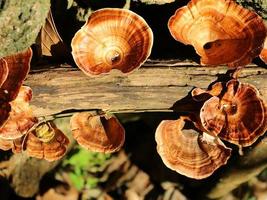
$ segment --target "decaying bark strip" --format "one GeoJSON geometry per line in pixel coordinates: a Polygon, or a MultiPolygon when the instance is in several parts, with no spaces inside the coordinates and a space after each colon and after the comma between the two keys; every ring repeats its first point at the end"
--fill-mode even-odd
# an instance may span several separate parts
{"type": "MultiPolygon", "coordinates": [[[[167,61],[163,62],[157,61],[150,61],[145,64],[138,70],[131,73],[127,76],[117,72],[110,75],[99,77],[87,77],[78,69],[66,65],[59,67],[52,66],[41,69],[32,70],[25,83],[33,88],[34,96],[31,104],[37,116],[46,116],[62,112],[62,111],[74,109],[96,109],[113,111],[118,112],[133,112],[155,110],[161,111],[166,110],[172,106],[174,102],[184,97],[195,87],[206,88],[212,82],[218,79],[218,77],[223,78],[227,71],[227,67],[202,67],[193,63],[184,63],[173,61],[167,61]]],[[[267,69],[263,67],[259,67],[255,65],[250,65],[243,69],[240,75],[240,80],[255,85],[260,91],[266,100],[267,98],[267,69]]]]}

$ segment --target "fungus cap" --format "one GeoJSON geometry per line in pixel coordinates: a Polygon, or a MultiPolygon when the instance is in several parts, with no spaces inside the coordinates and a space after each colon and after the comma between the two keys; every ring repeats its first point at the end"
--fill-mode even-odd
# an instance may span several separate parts
{"type": "Polygon", "coordinates": [[[211,97],[213,96],[217,96],[220,95],[223,90],[223,86],[222,82],[217,82],[212,85],[210,90],[204,90],[200,88],[195,88],[191,91],[191,95],[194,100],[197,101],[205,101],[211,97]]]}
{"type": "Polygon", "coordinates": [[[208,65],[228,64],[229,67],[234,67],[243,66],[250,63],[252,59],[260,54],[264,40],[266,36],[266,29],[262,18],[254,12],[244,8],[236,3],[235,1],[229,0],[192,0],[187,4],[188,5],[178,9],[168,22],[168,27],[172,35],[176,40],[188,45],[189,44],[193,46],[198,54],[201,56],[201,64],[208,65]]]}
{"type": "Polygon", "coordinates": [[[37,118],[33,115],[33,111],[31,109],[29,105],[29,101],[31,100],[32,96],[32,91],[30,87],[22,86],[19,91],[19,93],[14,101],[10,102],[11,110],[9,114],[8,118],[0,128],[0,138],[7,139],[14,139],[19,138],[26,134],[37,122],[37,118]]]}
{"type": "Polygon", "coordinates": [[[0,96],[0,98],[6,101],[11,101],[15,99],[17,95],[18,94],[23,82],[27,75],[30,69],[30,63],[32,56],[32,52],[31,48],[28,48],[28,49],[22,52],[2,58],[6,63],[7,65],[8,70],[8,74],[5,80],[0,86],[0,91],[4,91],[5,95],[5,97],[0,96]]]}
{"type": "Polygon", "coordinates": [[[10,148],[11,150],[13,145],[12,144],[12,140],[7,140],[0,138],[0,149],[6,151],[10,150],[10,148]]]}
{"type": "Polygon", "coordinates": [[[8,118],[10,114],[11,108],[10,104],[7,102],[1,102],[0,100],[0,128],[2,127],[8,118]]]}
{"type": "Polygon", "coordinates": [[[113,69],[117,69],[124,73],[127,73],[141,66],[149,56],[151,52],[153,41],[153,34],[151,29],[142,17],[129,10],[116,8],[105,8],[93,12],[85,24],[75,35],[71,43],[73,58],[78,67],[87,75],[95,75],[107,73],[113,69]]]}
{"type": "Polygon", "coordinates": [[[16,139],[12,140],[8,140],[0,138],[0,149],[4,150],[5,151],[12,150],[13,153],[21,153],[22,149],[22,145],[24,137],[23,137],[16,139]]]}
{"type": "Polygon", "coordinates": [[[115,116],[99,115],[95,115],[91,113],[87,112],[79,113],[73,115],[70,122],[73,136],[77,141],[80,145],[89,150],[97,152],[110,153],[120,150],[120,149],[124,143],[125,139],[125,130],[115,116]]]}
{"type": "Polygon", "coordinates": [[[150,4],[155,4],[160,5],[168,3],[172,3],[176,1],[174,0],[139,0],[143,3],[150,4]]]}
{"type": "Polygon", "coordinates": [[[37,126],[35,130],[31,131],[27,136],[25,140],[25,144],[23,148],[24,148],[29,156],[47,160],[48,161],[54,161],[59,159],[63,157],[67,151],[67,147],[69,143],[69,140],[65,134],[60,130],[59,130],[53,122],[45,122],[47,123],[42,123],[37,126]]]}
{"type": "Polygon", "coordinates": [[[254,143],[257,139],[266,132],[267,128],[267,111],[266,104],[260,95],[258,90],[253,86],[249,84],[245,84],[233,79],[229,81],[226,85],[226,90],[224,94],[220,98],[215,96],[206,101],[201,109],[200,114],[201,121],[204,128],[209,132],[217,136],[234,144],[242,146],[249,146],[254,143]]]}
{"type": "Polygon", "coordinates": [[[261,60],[265,62],[266,65],[267,63],[267,39],[265,39],[264,45],[262,50],[260,54],[260,56],[261,60]]]}
{"type": "Polygon", "coordinates": [[[0,59],[0,89],[2,85],[6,80],[8,76],[8,68],[7,63],[4,59],[0,59]]]}
{"type": "Polygon", "coordinates": [[[227,148],[223,144],[220,140],[215,140],[215,138],[211,136],[207,135],[204,136],[197,131],[193,129],[185,129],[185,121],[182,117],[177,120],[165,120],[161,122],[157,128],[156,132],[155,137],[157,144],[157,150],[161,158],[166,166],[171,169],[181,174],[191,178],[198,179],[202,179],[207,177],[211,175],[217,169],[221,166],[227,163],[227,161],[231,154],[231,149],[227,148]]]}

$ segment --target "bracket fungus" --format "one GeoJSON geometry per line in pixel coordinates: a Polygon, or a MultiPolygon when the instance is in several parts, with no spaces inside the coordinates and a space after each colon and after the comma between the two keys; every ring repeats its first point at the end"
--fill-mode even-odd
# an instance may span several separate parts
{"type": "Polygon", "coordinates": [[[193,129],[185,129],[185,123],[186,123],[185,119],[181,117],[177,120],[165,120],[161,122],[156,131],[155,137],[157,144],[157,150],[161,158],[166,166],[171,169],[181,174],[191,178],[198,179],[202,179],[207,177],[211,175],[217,169],[221,166],[227,163],[227,161],[231,154],[231,149],[225,147],[223,143],[218,139],[206,134],[202,134],[197,131],[193,129]]]}
{"type": "Polygon", "coordinates": [[[1,99],[0,101],[0,127],[3,126],[3,125],[6,121],[8,118],[10,114],[11,108],[10,104],[7,102],[1,102],[1,99]]]}
{"type": "Polygon", "coordinates": [[[29,48],[23,52],[9,56],[4,57],[0,59],[0,127],[4,124],[8,117],[11,110],[11,106],[9,102],[15,99],[25,78],[29,71],[30,67],[30,62],[32,55],[32,50],[29,48]]]}
{"type": "MultiPolygon", "coordinates": [[[[28,48],[28,49],[22,52],[2,58],[6,64],[8,69],[7,72],[8,73],[6,77],[4,82],[0,85],[0,91],[4,91],[5,96],[4,97],[0,96],[0,100],[11,101],[15,99],[20,89],[20,88],[30,69],[30,63],[32,56],[32,52],[31,48],[28,48]]],[[[3,64],[3,61],[0,63],[3,64]]]]}
{"type": "Polygon", "coordinates": [[[0,149],[5,150],[3,151],[7,151],[11,149],[13,153],[21,153],[22,149],[22,145],[24,138],[25,137],[23,137],[16,139],[12,140],[8,140],[0,138],[0,149]]]}
{"type": "Polygon", "coordinates": [[[29,156],[47,160],[48,161],[54,161],[59,159],[63,157],[67,151],[67,147],[69,143],[69,140],[65,134],[60,130],[59,130],[53,122],[47,122],[45,123],[41,123],[32,131],[27,134],[23,147],[26,151],[29,156]]]}
{"type": "Polygon", "coordinates": [[[70,122],[71,126],[71,130],[74,138],[80,145],[89,150],[97,152],[110,153],[120,150],[120,149],[124,143],[125,139],[125,130],[115,116],[99,115],[95,115],[91,113],[87,112],[79,113],[73,115],[70,122]]]}
{"type": "Polygon", "coordinates": [[[260,95],[258,90],[253,86],[249,84],[244,84],[234,79],[229,81],[226,85],[226,91],[222,93],[219,97],[215,96],[206,101],[200,111],[200,118],[203,126],[208,132],[232,143],[244,147],[249,146],[254,143],[257,139],[266,132],[267,128],[267,109],[266,104],[260,95]]]}
{"type": "Polygon", "coordinates": [[[261,60],[265,62],[266,65],[267,63],[267,37],[266,37],[262,51],[261,50],[260,56],[261,60]]]}
{"type": "Polygon", "coordinates": [[[11,149],[12,149],[13,144],[13,140],[7,140],[0,138],[0,149],[6,151],[7,151],[11,149]]]}
{"type": "Polygon", "coordinates": [[[0,89],[3,83],[4,83],[7,78],[8,74],[8,68],[7,63],[4,59],[0,59],[0,89]]]}
{"type": "Polygon", "coordinates": [[[168,27],[172,35],[176,40],[188,45],[188,44],[193,45],[196,51],[201,57],[201,64],[208,65],[228,64],[229,67],[234,67],[243,66],[250,63],[252,59],[260,54],[264,40],[266,36],[266,29],[262,18],[254,12],[244,8],[236,3],[235,1],[229,0],[191,0],[186,6],[179,8],[169,20],[168,27]]]}
{"type": "Polygon", "coordinates": [[[213,96],[217,96],[220,95],[223,89],[223,84],[220,82],[216,82],[216,83],[212,85],[210,90],[204,90],[200,88],[195,88],[191,91],[191,95],[194,100],[197,101],[205,101],[211,97],[213,96]]]}
{"type": "Polygon", "coordinates": [[[142,17],[129,10],[116,8],[105,8],[93,12],[85,24],[75,35],[71,43],[73,58],[78,67],[87,75],[97,75],[107,73],[113,69],[117,69],[124,73],[127,73],[141,66],[149,56],[151,52],[153,41],[153,34],[151,29],[142,17]]]}
{"type": "Polygon", "coordinates": [[[10,102],[11,110],[8,118],[2,126],[0,126],[0,138],[7,139],[14,139],[19,138],[26,134],[37,122],[37,118],[34,116],[32,111],[29,105],[29,103],[32,97],[32,91],[30,87],[22,86],[19,91],[19,93],[16,98],[15,100],[10,102]]]}
{"type": "Polygon", "coordinates": [[[175,2],[175,0],[139,0],[143,3],[151,5],[149,4],[156,4],[160,5],[164,4],[171,3],[175,2]]]}

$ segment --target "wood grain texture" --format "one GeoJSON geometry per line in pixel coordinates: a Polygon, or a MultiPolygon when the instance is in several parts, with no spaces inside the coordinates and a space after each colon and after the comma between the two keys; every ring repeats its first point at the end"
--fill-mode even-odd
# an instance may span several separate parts
{"type": "MultiPolygon", "coordinates": [[[[155,61],[151,61],[146,63],[138,70],[131,73],[127,76],[117,72],[104,76],[94,78],[85,76],[80,70],[67,65],[59,66],[46,66],[45,68],[32,70],[25,82],[25,84],[32,87],[34,96],[31,104],[37,116],[44,116],[56,114],[66,110],[75,109],[98,109],[116,112],[134,112],[154,110],[166,110],[172,106],[174,102],[184,97],[195,87],[206,88],[212,82],[218,79],[218,77],[223,77],[227,71],[227,67],[203,67],[193,63],[183,63],[170,60],[165,62],[155,61]]],[[[267,68],[259,67],[255,65],[250,65],[243,69],[239,77],[241,81],[253,84],[259,89],[265,100],[267,99],[267,68]]]]}

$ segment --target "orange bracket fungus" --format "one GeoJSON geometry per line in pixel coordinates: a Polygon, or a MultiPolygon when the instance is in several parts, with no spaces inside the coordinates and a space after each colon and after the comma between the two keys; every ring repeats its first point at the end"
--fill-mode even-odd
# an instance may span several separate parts
{"type": "Polygon", "coordinates": [[[166,166],[171,169],[181,174],[191,178],[198,179],[202,179],[207,177],[211,175],[217,169],[221,166],[227,163],[227,161],[231,154],[231,149],[225,147],[223,143],[218,139],[206,134],[202,134],[197,131],[193,129],[186,129],[184,124],[188,122],[182,117],[177,120],[165,120],[161,122],[156,131],[155,137],[157,144],[157,150],[161,158],[166,166]]]}
{"type": "Polygon", "coordinates": [[[208,132],[232,143],[244,147],[249,146],[254,143],[257,139],[266,132],[267,128],[267,111],[266,105],[264,101],[260,96],[259,91],[253,86],[249,84],[244,84],[234,79],[229,81],[226,85],[226,91],[218,97],[216,96],[212,97],[204,103],[201,109],[200,114],[201,121],[203,126],[208,132]]]}
{"type": "Polygon", "coordinates": [[[201,57],[201,64],[208,65],[228,64],[229,67],[234,67],[243,66],[250,63],[252,59],[260,54],[264,40],[266,36],[266,29],[262,18],[254,12],[244,8],[231,0],[191,0],[186,6],[179,8],[169,20],[168,27],[172,35],[176,40],[188,45],[188,44],[193,45],[196,51],[201,57]]]}
{"type": "Polygon", "coordinates": [[[86,23],[75,35],[71,43],[73,58],[78,67],[87,75],[96,75],[104,73],[107,73],[113,69],[117,69],[124,73],[127,73],[141,66],[149,56],[151,52],[153,41],[153,34],[151,29],[142,17],[129,10],[116,8],[103,8],[92,13],[86,23]]]}
{"type": "Polygon", "coordinates": [[[267,39],[265,39],[264,46],[260,54],[261,61],[262,59],[265,63],[266,65],[267,63],[267,39]]]}
{"type": "Polygon", "coordinates": [[[14,139],[19,138],[26,134],[29,130],[29,129],[33,127],[36,122],[37,124],[37,118],[35,117],[34,116],[32,111],[29,105],[29,103],[32,97],[32,91],[30,87],[22,86],[19,91],[19,93],[16,98],[15,100],[10,102],[11,108],[8,119],[5,122],[1,127],[0,125],[0,138],[7,139],[14,139]]]}
{"type": "Polygon", "coordinates": [[[9,103],[7,102],[2,102],[0,99],[0,127],[5,123],[9,116],[11,109],[11,107],[9,103]]]}
{"type": "Polygon", "coordinates": [[[211,89],[209,90],[204,90],[200,88],[194,88],[191,93],[192,97],[195,101],[204,101],[213,96],[219,96],[223,89],[223,86],[221,82],[215,82],[217,83],[213,84],[211,89]]]}
{"type": "Polygon", "coordinates": [[[6,61],[4,59],[0,59],[0,89],[3,83],[4,83],[7,78],[8,74],[8,67],[6,61]]]}
{"type": "Polygon", "coordinates": [[[0,137],[0,149],[6,151],[12,149],[13,144],[13,140],[9,140],[1,139],[0,137]]]}
{"type": "MultiPolygon", "coordinates": [[[[7,72],[7,76],[2,84],[0,84],[0,91],[4,91],[5,95],[5,97],[0,96],[0,100],[4,98],[4,100],[9,101],[14,100],[16,97],[22,84],[28,73],[30,69],[30,63],[32,56],[32,52],[31,48],[28,48],[28,49],[22,52],[2,58],[7,65],[8,70],[7,72]]],[[[1,61],[2,65],[3,61],[1,61]]],[[[1,81],[1,76],[0,79],[1,81]]]]}
{"type": "Polygon", "coordinates": [[[156,4],[160,5],[168,3],[171,3],[175,1],[176,0],[139,0],[143,3],[150,4],[156,4]]]}
{"type": "Polygon", "coordinates": [[[11,110],[11,106],[9,102],[15,99],[18,93],[23,81],[28,73],[30,68],[30,61],[32,56],[32,52],[30,48],[25,51],[17,54],[5,57],[0,59],[0,127],[4,124],[8,117],[11,110]]]}
{"type": "Polygon", "coordinates": [[[59,130],[53,122],[45,122],[47,123],[42,123],[37,126],[36,129],[27,134],[23,147],[26,151],[29,156],[35,157],[40,159],[44,159],[48,161],[54,161],[59,159],[63,157],[67,151],[67,147],[69,143],[69,140],[65,134],[60,130],[59,130]]]}
{"type": "Polygon", "coordinates": [[[70,122],[73,136],[77,141],[80,145],[89,150],[97,152],[110,153],[117,151],[121,148],[124,143],[125,139],[125,130],[115,116],[99,115],[95,115],[91,113],[83,112],[85,113],[78,113],[73,115],[70,122]]]}
{"type": "Polygon", "coordinates": [[[23,137],[16,139],[12,140],[8,140],[0,138],[0,149],[4,150],[5,151],[12,149],[12,152],[15,153],[21,153],[22,149],[22,145],[24,138],[25,137],[23,137]]]}

